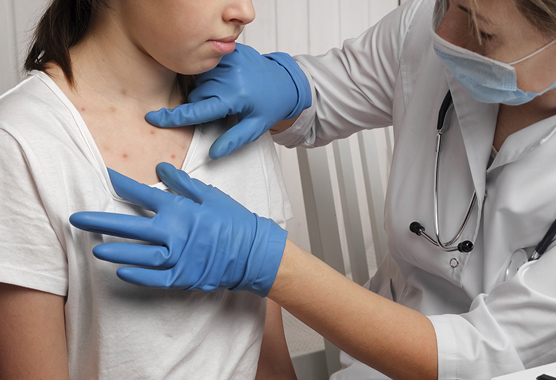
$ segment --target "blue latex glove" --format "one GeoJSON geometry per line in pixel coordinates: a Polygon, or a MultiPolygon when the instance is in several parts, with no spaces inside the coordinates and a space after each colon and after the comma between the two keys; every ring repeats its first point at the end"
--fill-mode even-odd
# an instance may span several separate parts
{"type": "Polygon", "coordinates": [[[96,246],[92,251],[97,258],[111,262],[150,268],[124,267],[117,269],[117,274],[122,280],[135,284],[153,287],[210,291],[223,288],[231,290],[250,291],[262,297],[266,296],[273,284],[279,267],[285,246],[287,232],[270,219],[259,217],[216,188],[191,178],[184,172],[164,162],[157,166],[157,173],[164,183],[182,196],[177,195],[141,184],[114,171],[109,172],[115,191],[122,197],[156,213],[152,218],[100,212],[80,212],[72,215],[69,220],[74,226],[87,231],[146,241],[155,245],[125,243],[109,243],[96,246]]]}
{"type": "Polygon", "coordinates": [[[189,95],[190,103],[182,105],[173,110],[164,109],[146,114],[146,121],[160,127],[173,127],[198,124],[224,118],[228,115],[238,115],[239,123],[216,140],[210,149],[209,154],[212,159],[220,158],[255,140],[281,120],[295,117],[312,104],[311,89],[307,78],[293,58],[285,53],[274,53],[262,55],[249,46],[237,44],[236,51],[224,56],[216,68],[200,75],[196,82],[196,87],[189,95]]]}

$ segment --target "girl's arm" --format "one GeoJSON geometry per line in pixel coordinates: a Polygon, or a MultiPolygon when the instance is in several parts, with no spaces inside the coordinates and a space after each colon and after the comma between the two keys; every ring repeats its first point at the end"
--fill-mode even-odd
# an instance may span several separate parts
{"type": "Polygon", "coordinates": [[[58,380],[69,379],[68,363],[65,330],[64,305],[64,297],[26,288],[0,283],[0,379],[4,380],[27,379],[54,379],[58,380]]]}
{"type": "Polygon", "coordinates": [[[277,276],[268,296],[341,349],[357,359],[395,379],[436,379],[438,375],[438,359],[435,329],[429,319],[420,313],[395,303],[365,289],[335,271],[323,262],[298,247],[288,240],[277,276]]]}
{"type": "Polygon", "coordinates": [[[282,318],[281,307],[271,300],[268,300],[265,326],[257,373],[256,380],[297,380],[285,338],[282,318]]]}

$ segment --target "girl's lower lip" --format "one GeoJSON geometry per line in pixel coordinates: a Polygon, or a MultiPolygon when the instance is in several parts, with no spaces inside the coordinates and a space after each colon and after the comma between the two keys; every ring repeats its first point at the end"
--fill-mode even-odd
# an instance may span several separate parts
{"type": "Polygon", "coordinates": [[[231,53],[235,50],[236,46],[236,45],[235,41],[227,42],[220,41],[214,40],[210,40],[211,44],[216,51],[223,54],[227,54],[231,53]]]}

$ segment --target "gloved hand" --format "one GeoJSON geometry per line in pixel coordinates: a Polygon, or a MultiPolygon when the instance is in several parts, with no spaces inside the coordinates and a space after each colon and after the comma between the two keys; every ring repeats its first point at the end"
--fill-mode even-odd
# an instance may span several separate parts
{"type": "Polygon", "coordinates": [[[311,105],[312,100],[310,86],[307,78],[293,58],[285,53],[274,53],[262,55],[249,46],[237,44],[236,50],[224,56],[216,68],[200,75],[196,82],[196,87],[189,95],[190,103],[182,105],[173,110],[164,109],[146,114],[146,121],[160,127],[172,127],[197,124],[223,118],[229,115],[238,115],[239,123],[217,139],[210,148],[209,154],[212,159],[220,158],[255,140],[281,120],[295,117],[311,105]]]}
{"type": "Polygon", "coordinates": [[[184,172],[167,163],[157,165],[157,173],[164,183],[182,196],[177,195],[141,184],[114,171],[110,171],[110,177],[117,193],[124,198],[156,213],[152,218],[100,212],[80,212],[72,215],[69,220],[75,227],[88,231],[150,242],[155,245],[124,243],[107,243],[96,246],[92,251],[97,258],[116,263],[143,266],[151,268],[123,267],[118,269],[117,274],[123,280],[134,284],[154,287],[211,291],[220,288],[249,291],[263,297],[267,295],[274,282],[284,251],[287,233],[271,220],[255,215],[220,190],[191,178],[184,172]]]}

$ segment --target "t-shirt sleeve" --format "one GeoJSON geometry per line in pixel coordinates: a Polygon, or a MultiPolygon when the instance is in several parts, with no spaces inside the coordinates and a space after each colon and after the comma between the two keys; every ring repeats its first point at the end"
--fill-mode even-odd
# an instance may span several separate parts
{"type": "Polygon", "coordinates": [[[52,226],[42,201],[37,185],[34,180],[32,171],[27,163],[26,153],[20,142],[9,133],[0,128],[0,267],[0,282],[34,289],[63,296],[67,295],[67,258],[64,250],[52,226]]]}
{"type": "Polygon", "coordinates": [[[286,230],[287,226],[287,221],[294,217],[292,206],[288,194],[279,159],[276,152],[276,148],[269,133],[267,132],[266,137],[267,137],[270,154],[270,158],[266,160],[267,179],[269,190],[269,200],[270,216],[279,226],[286,230]]]}

